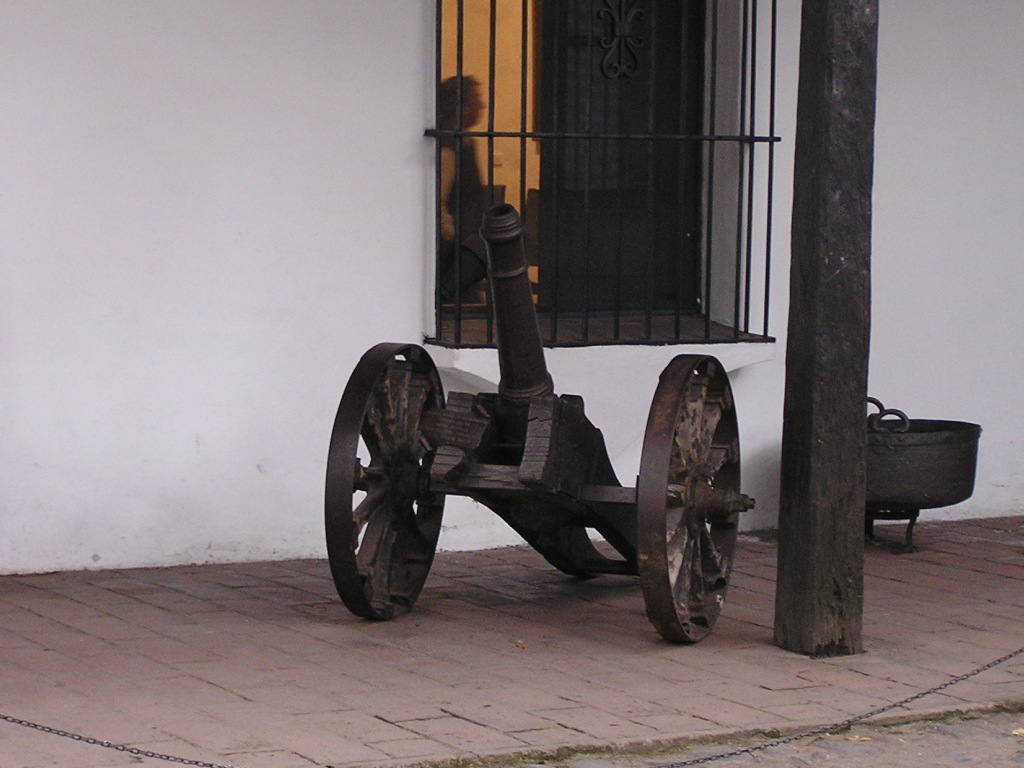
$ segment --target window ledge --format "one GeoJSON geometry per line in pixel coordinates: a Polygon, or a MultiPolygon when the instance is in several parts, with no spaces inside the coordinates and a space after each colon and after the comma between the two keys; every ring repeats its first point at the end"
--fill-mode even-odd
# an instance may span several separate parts
{"type": "MultiPolygon", "coordinates": [[[[553,348],[545,349],[545,356],[558,390],[559,371],[590,371],[595,376],[611,365],[618,369],[651,370],[656,377],[672,359],[679,354],[708,355],[716,357],[728,372],[776,359],[780,347],[778,341],[711,344],[705,343],[656,346],[602,346],[553,348]]],[[[446,391],[496,392],[499,375],[497,352],[490,348],[451,348],[428,343],[426,348],[437,365],[446,391]]]]}

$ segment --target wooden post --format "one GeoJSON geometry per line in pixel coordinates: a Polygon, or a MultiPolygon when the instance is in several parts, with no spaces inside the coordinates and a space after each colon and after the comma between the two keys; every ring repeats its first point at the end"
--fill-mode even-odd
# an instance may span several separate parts
{"type": "Polygon", "coordinates": [[[775,639],[782,648],[814,656],[842,655],[862,652],[867,377],[870,313],[870,248],[878,9],[878,0],[803,0],[795,156],[790,299],[784,413],[775,639]]]}

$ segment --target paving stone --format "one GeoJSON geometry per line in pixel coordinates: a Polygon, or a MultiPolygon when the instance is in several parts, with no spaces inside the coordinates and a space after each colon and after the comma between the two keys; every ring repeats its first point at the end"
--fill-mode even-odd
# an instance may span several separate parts
{"type": "MultiPolygon", "coordinates": [[[[0,713],[184,757],[251,768],[399,766],[422,762],[585,747],[632,746],[745,731],[838,723],[933,688],[1019,648],[1024,620],[1024,543],[1004,533],[1024,527],[1024,518],[1000,521],[921,522],[916,533],[919,551],[899,556],[882,547],[869,547],[865,559],[865,655],[811,660],[772,645],[775,544],[742,536],[723,617],[707,640],[693,647],[664,644],[647,622],[637,580],[618,576],[581,582],[559,574],[528,548],[440,554],[415,611],[392,622],[368,622],[349,615],[337,598],[324,561],[303,561],[0,577],[0,713]]],[[[0,767],[117,768],[138,763],[122,755],[0,721],[0,767]]],[[[1024,700],[1024,655],[889,713],[918,715],[1024,700]]],[[[839,745],[820,740],[811,752],[759,751],[748,764],[815,764],[831,754],[866,760],[878,740],[839,745]]],[[[966,743],[979,737],[969,722],[964,731],[933,732],[966,743]]],[[[615,753],[616,766],[651,765],[649,757],[627,764],[615,753]]],[[[951,764],[970,750],[957,748],[947,755],[951,764]]],[[[1001,759],[1012,765],[1023,744],[1001,759]]]]}

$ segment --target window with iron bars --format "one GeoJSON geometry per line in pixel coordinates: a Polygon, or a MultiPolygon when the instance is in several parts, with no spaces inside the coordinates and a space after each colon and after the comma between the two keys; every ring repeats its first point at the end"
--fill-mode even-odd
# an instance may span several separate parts
{"type": "Polygon", "coordinates": [[[526,248],[542,337],[547,346],[753,341],[769,341],[770,224],[775,134],[775,0],[763,8],[751,0],[437,0],[437,107],[435,127],[425,132],[437,141],[437,257],[434,343],[458,347],[491,346],[494,341],[485,252],[478,232],[485,209],[499,203],[513,203],[523,216],[526,248]],[[758,32],[758,20],[770,25],[767,35],[758,32]]]}

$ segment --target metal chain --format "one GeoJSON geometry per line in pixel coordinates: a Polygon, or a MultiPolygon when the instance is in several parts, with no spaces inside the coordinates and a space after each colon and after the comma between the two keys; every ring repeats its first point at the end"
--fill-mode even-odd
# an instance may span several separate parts
{"type": "MultiPolygon", "coordinates": [[[[653,768],[686,768],[738,756],[748,755],[777,746],[835,731],[844,731],[861,722],[884,714],[962,682],[1023,654],[1024,646],[1015,651],[964,674],[952,678],[939,685],[896,702],[832,725],[817,728],[778,738],[756,745],[719,754],[666,764],[658,764],[653,768]]],[[[234,768],[229,765],[189,759],[118,744],[36,723],[0,713],[0,721],[6,722],[91,745],[107,748],[142,758],[148,758],[201,768],[234,768]]]]}
{"type": "Polygon", "coordinates": [[[137,748],[122,744],[117,744],[107,741],[17,718],[0,712],[0,720],[17,725],[91,745],[119,751],[136,757],[153,759],[201,768],[233,768],[233,766],[184,758],[137,748]]]}
{"type": "Polygon", "coordinates": [[[749,747],[737,749],[724,753],[665,764],[657,764],[652,768],[686,768],[735,757],[753,754],[773,747],[829,733],[846,731],[855,725],[867,720],[892,711],[957,684],[995,667],[1024,653],[1024,647],[1017,650],[964,674],[952,678],[930,689],[917,693],[902,700],[853,717],[839,723],[821,727],[778,738],[749,747]]]}

